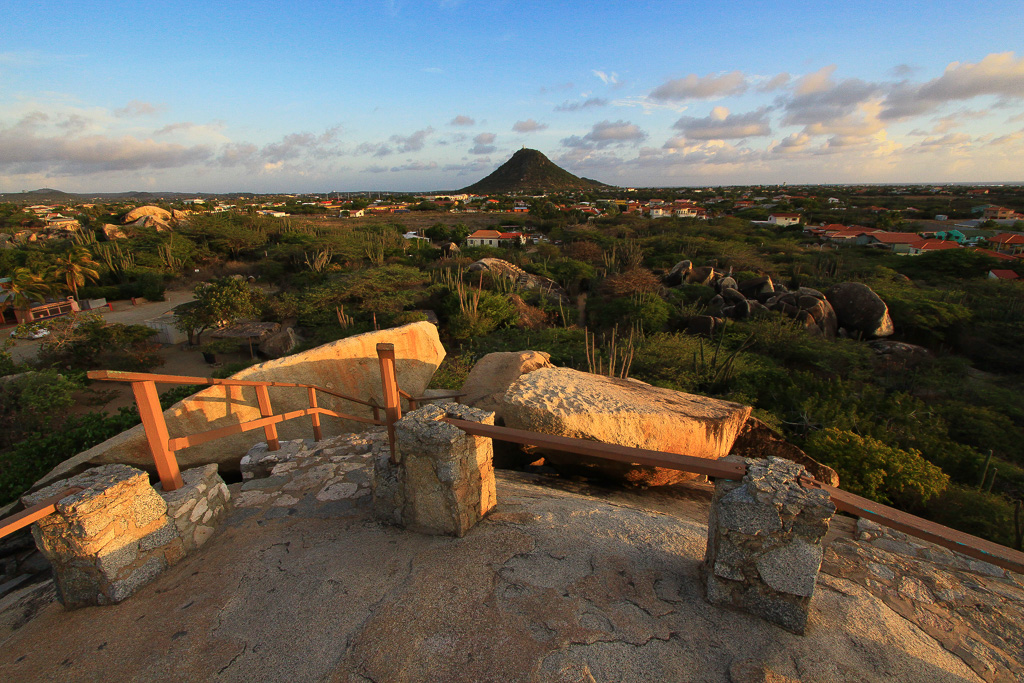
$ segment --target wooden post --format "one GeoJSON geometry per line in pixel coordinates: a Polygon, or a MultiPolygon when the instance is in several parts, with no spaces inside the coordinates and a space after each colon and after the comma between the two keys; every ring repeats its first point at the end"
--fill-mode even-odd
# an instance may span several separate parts
{"type": "Polygon", "coordinates": [[[131,384],[146,436],[163,489],[167,492],[181,488],[183,483],[174,451],[169,448],[169,436],[154,381],[144,381],[131,384]]]}
{"type": "MultiPolygon", "coordinates": [[[[322,433],[319,413],[312,413],[311,418],[315,441],[322,441],[322,433]]],[[[311,409],[318,408],[316,389],[312,386],[308,388],[309,405],[311,409]]]]}
{"type": "Polygon", "coordinates": [[[397,463],[396,455],[394,423],[402,417],[400,399],[395,367],[395,360],[394,343],[377,343],[377,350],[380,366],[384,401],[385,405],[385,419],[391,452],[391,463],[397,463]]]}
{"type": "MultiPolygon", "coordinates": [[[[255,388],[260,411],[262,417],[269,417],[273,415],[268,390],[266,385],[257,385],[255,388]]],[[[276,424],[269,424],[264,427],[265,435],[269,450],[275,451],[280,449],[276,426],[276,424]]]]}

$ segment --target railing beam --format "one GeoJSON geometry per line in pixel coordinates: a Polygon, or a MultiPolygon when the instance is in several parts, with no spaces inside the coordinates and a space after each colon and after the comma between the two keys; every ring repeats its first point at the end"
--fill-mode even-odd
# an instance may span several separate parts
{"type": "MultiPolygon", "coordinates": [[[[311,419],[315,441],[320,442],[322,439],[322,434],[320,416],[320,412],[313,412],[311,415],[311,419]]],[[[308,387],[308,392],[310,410],[318,408],[316,389],[313,387],[308,387]]]]}
{"type": "Polygon", "coordinates": [[[385,405],[385,419],[390,447],[392,463],[397,463],[397,458],[395,444],[395,432],[394,425],[402,416],[399,391],[396,373],[394,343],[378,343],[376,347],[380,366],[383,394],[385,405]]]}
{"type": "MultiPolygon", "coordinates": [[[[262,418],[274,417],[268,390],[265,385],[259,385],[255,387],[258,404],[262,418]]],[[[272,451],[276,451],[280,449],[280,445],[277,432],[276,423],[269,423],[264,426],[264,430],[268,449],[272,451]]]]}
{"type": "Polygon", "coordinates": [[[167,492],[181,488],[183,484],[176,457],[169,444],[169,435],[154,381],[135,381],[131,385],[150,449],[163,489],[167,492]]]}
{"type": "Polygon", "coordinates": [[[82,491],[82,487],[69,487],[60,493],[43,500],[17,514],[0,521],[0,539],[39,520],[44,517],[55,512],[56,506],[63,498],[82,491]]]}

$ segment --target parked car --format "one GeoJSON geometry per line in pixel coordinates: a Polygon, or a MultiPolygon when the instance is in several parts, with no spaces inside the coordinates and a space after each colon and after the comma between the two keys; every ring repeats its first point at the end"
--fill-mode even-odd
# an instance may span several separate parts
{"type": "Polygon", "coordinates": [[[22,339],[37,340],[48,336],[50,333],[48,329],[39,327],[29,327],[19,326],[10,333],[10,337],[22,339]]]}

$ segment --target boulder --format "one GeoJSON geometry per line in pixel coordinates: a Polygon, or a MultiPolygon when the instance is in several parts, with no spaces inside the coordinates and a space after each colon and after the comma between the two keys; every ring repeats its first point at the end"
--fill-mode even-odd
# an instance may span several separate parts
{"type": "MultiPolygon", "coordinates": [[[[750,414],[750,407],[734,403],[651,386],[642,382],[596,375],[565,368],[543,368],[520,377],[504,395],[502,409],[507,426],[542,433],[715,459],[728,455],[735,439],[750,414]]],[[[561,470],[615,478],[633,484],[653,486],[672,484],[699,476],[682,471],[623,463],[562,452],[544,451],[545,462],[561,470]]]]}
{"type": "Polygon", "coordinates": [[[747,300],[740,291],[734,288],[726,288],[721,291],[720,297],[721,295],[725,301],[730,303],[734,303],[747,300]]]}
{"type": "Polygon", "coordinates": [[[688,320],[686,332],[690,334],[707,336],[711,336],[714,332],[716,325],[716,319],[708,315],[702,316],[693,316],[688,320]]]}
{"type": "Polygon", "coordinates": [[[735,290],[738,288],[738,284],[736,280],[731,276],[726,276],[717,281],[717,286],[720,292],[727,289],[731,289],[735,290]]]}
{"type": "Polygon", "coordinates": [[[858,333],[867,338],[874,338],[890,336],[894,333],[894,328],[885,303],[871,288],[864,284],[851,282],[835,285],[826,292],[826,297],[836,314],[839,326],[845,328],[852,334],[858,333]]]}
{"type": "Polygon", "coordinates": [[[668,286],[676,286],[682,283],[687,273],[692,269],[692,263],[688,259],[675,264],[663,278],[663,282],[668,286]]]}
{"type": "Polygon", "coordinates": [[[104,234],[107,240],[110,241],[116,239],[124,239],[128,237],[121,228],[112,224],[105,224],[102,228],[104,234]]]}
{"type": "Polygon", "coordinates": [[[550,362],[550,353],[527,350],[518,352],[498,352],[487,354],[475,364],[464,382],[461,390],[463,395],[458,402],[483,410],[496,412],[496,424],[503,424],[502,400],[510,385],[524,375],[542,368],[550,368],[554,367],[550,362]]]}
{"type": "Polygon", "coordinates": [[[744,299],[737,302],[734,307],[733,316],[736,320],[745,320],[749,318],[752,311],[752,304],[757,302],[751,302],[744,299]]]}
{"type": "Polygon", "coordinates": [[[721,315],[723,309],[725,304],[724,299],[720,294],[716,294],[708,303],[707,308],[707,312],[709,315],[716,316],[721,315]]]}
{"type": "MultiPolygon", "coordinates": [[[[413,396],[421,396],[445,354],[435,326],[427,322],[418,322],[398,327],[349,337],[296,354],[254,365],[233,375],[231,379],[309,384],[383,405],[382,387],[376,345],[381,342],[394,343],[398,386],[413,396]]],[[[189,435],[257,419],[261,416],[254,388],[211,386],[172,406],[163,413],[171,436],[189,435]]],[[[75,474],[91,466],[113,463],[129,464],[153,472],[155,468],[142,425],[138,425],[58,465],[38,483],[43,484],[75,474]]],[[[181,470],[209,463],[218,463],[221,471],[238,471],[241,458],[254,444],[266,440],[263,429],[255,429],[177,451],[176,456],[181,470]]],[[[269,393],[273,410],[276,414],[309,408],[307,389],[299,387],[271,387],[269,393]]],[[[319,392],[318,401],[321,408],[358,417],[373,418],[371,407],[319,392]]],[[[277,423],[279,440],[292,440],[312,437],[312,429],[308,417],[277,423]]],[[[324,416],[321,420],[324,437],[365,430],[367,424],[324,416]]]]}
{"type": "Polygon", "coordinates": [[[777,457],[786,459],[804,466],[815,479],[830,486],[839,487],[839,478],[835,470],[816,461],[796,446],[786,441],[783,436],[757,418],[749,417],[733,443],[732,454],[746,458],[757,459],[777,457]]]}
{"type": "Polygon", "coordinates": [[[124,217],[123,222],[126,224],[132,223],[141,218],[148,217],[153,217],[165,223],[171,220],[172,216],[171,212],[156,206],[149,205],[135,208],[128,212],[124,217]]]}
{"type": "Polygon", "coordinates": [[[774,286],[770,275],[746,280],[738,284],[739,291],[749,298],[755,298],[765,293],[770,294],[774,294],[774,286]]]}
{"type": "Polygon", "coordinates": [[[812,296],[821,299],[826,299],[825,294],[820,291],[816,289],[805,287],[799,287],[796,294],[803,295],[812,296]]]}
{"type": "Polygon", "coordinates": [[[685,275],[683,279],[686,283],[703,284],[707,284],[713,280],[716,274],[713,266],[706,266],[698,268],[691,268],[685,275]]]}
{"type": "Polygon", "coordinates": [[[261,353],[270,358],[279,358],[292,352],[299,343],[299,341],[292,327],[286,327],[270,335],[260,342],[258,348],[261,353]]]}

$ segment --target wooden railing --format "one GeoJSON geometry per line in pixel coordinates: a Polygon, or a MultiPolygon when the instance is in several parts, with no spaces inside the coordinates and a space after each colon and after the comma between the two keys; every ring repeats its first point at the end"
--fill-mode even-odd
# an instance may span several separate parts
{"type": "MultiPolygon", "coordinates": [[[[385,406],[313,385],[279,382],[220,379],[105,371],[89,372],[91,379],[131,383],[158,474],[165,490],[173,490],[183,485],[174,452],[183,448],[262,427],[271,451],[280,448],[275,425],[287,420],[310,416],[315,440],[321,440],[320,415],[387,427],[393,463],[396,457],[394,424],[402,417],[401,399],[406,398],[411,410],[427,399],[413,397],[398,388],[393,344],[377,344],[385,406]],[[261,418],[182,437],[170,438],[155,387],[157,383],[192,385],[250,386],[255,387],[261,418]],[[309,408],[278,414],[273,414],[268,387],[307,388],[309,408]],[[317,402],[318,392],[370,407],[373,411],[373,419],[322,409],[317,402]]],[[[740,480],[747,472],[743,461],[715,460],[528,431],[447,418],[447,422],[469,434],[504,441],[629,463],[680,470],[715,478],[740,480]]],[[[952,529],[824,484],[806,475],[801,480],[803,486],[824,489],[839,510],[875,521],[964,554],[1019,573],[1024,573],[1024,553],[952,529]]],[[[1,523],[0,537],[50,513],[58,499],[69,494],[69,490],[1,523]]],[[[429,398],[455,398],[460,393],[429,398]]]]}
{"type": "MultiPolygon", "coordinates": [[[[743,461],[713,460],[660,451],[648,450],[477,423],[447,417],[445,421],[469,434],[494,439],[622,462],[680,470],[722,479],[741,480],[746,473],[746,465],[743,461]]],[[[801,477],[801,484],[826,491],[838,510],[860,517],[867,518],[908,534],[1018,573],[1024,573],[1024,553],[941,525],[824,484],[809,476],[801,477]]]]}

